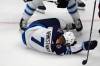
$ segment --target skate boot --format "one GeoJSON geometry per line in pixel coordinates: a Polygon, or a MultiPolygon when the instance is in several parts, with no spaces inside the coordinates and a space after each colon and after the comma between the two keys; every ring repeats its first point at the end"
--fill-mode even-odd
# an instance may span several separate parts
{"type": "Polygon", "coordinates": [[[36,11],[40,13],[45,14],[46,7],[44,6],[38,6],[38,9],[36,11]]]}
{"type": "Polygon", "coordinates": [[[75,27],[77,32],[78,32],[82,31],[83,27],[82,23],[80,19],[76,19],[78,20],[74,20],[75,27]]]}
{"type": "Polygon", "coordinates": [[[97,43],[97,40],[94,40],[90,41],[85,41],[83,44],[83,50],[89,50],[87,49],[91,50],[95,49],[97,45],[98,41],[97,43]]]}
{"type": "Polygon", "coordinates": [[[63,29],[67,31],[71,30],[76,29],[76,27],[74,23],[70,23],[65,25],[67,26],[63,29]]]}
{"type": "Polygon", "coordinates": [[[20,25],[20,29],[25,31],[27,27],[27,21],[22,18],[19,25],[20,25]]]}
{"type": "Polygon", "coordinates": [[[86,4],[84,2],[80,1],[78,3],[78,9],[80,9],[80,10],[85,8],[86,4]]]}

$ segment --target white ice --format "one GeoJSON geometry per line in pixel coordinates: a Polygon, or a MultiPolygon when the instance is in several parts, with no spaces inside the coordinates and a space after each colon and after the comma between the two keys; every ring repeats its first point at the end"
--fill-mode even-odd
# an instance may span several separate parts
{"type": "MultiPolygon", "coordinates": [[[[23,1],[21,0],[1,0],[0,3],[0,66],[82,66],[82,60],[86,58],[86,52],[83,52],[79,54],[74,55],[70,55],[60,56],[46,54],[37,52],[37,51],[24,48],[21,38],[21,35],[19,31],[19,24],[18,24],[22,16],[23,10],[24,12],[25,5],[23,1]]],[[[83,23],[84,29],[82,32],[83,33],[79,36],[77,36],[77,40],[78,40],[80,44],[81,42],[89,39],[89,35],[91,23],[92,14],[93,10],[93,6],[94,0],[84,0],[86,4],[86,7],[84,11],[79,11],[80,13],[81,18],[83,23]]],[[[72,22],[72,20],[70,16],[66,11],[68,10],[66,9],[57,9],[55,4],[44,2],[47,8],[46,13],[46,14],[35,13],[34,17],[33,15],[30,21],[35,20],[42,18],[44,18],[55,17],[60,19],[66,22],[72,22]]],[[[89,60],[86,66],[99,66],[100,64],[100,33],[99,35],[98,31],[100,27],[100,21],[97,15],[98,11],[97,5],[96,8],[94,24],[92,36],[92,39],[98,40],[98,45],[95,50],[91,51],[89,56],[89,60]]],[[[97,0],[97,4],[98,4],[98,0],[97,0]]]]}

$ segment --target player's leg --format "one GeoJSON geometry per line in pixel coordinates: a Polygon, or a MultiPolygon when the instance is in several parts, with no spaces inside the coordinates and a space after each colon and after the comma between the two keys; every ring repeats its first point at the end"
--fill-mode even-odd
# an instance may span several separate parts
{"type": "Polygon", "coordinates": [[[72,17],[77,31],[81,31],[83,28],[83,26],[79,15],[78,10],[77,4],[75,0],[70,0],[68,4],[68,7],[67,8],[69,13],[72,17]]]}
{"type": "Polygon", "coordinates": [[[37,9],[40,4],[41,0],[36,1],[38,0],[32,0],[34,1],[27,2],[26,7],[24,11],[23,15],[20,22],[20,29],[25,30],[27,26],[27,23],[30,18],[36,10],[36,7],[37,9]]]}

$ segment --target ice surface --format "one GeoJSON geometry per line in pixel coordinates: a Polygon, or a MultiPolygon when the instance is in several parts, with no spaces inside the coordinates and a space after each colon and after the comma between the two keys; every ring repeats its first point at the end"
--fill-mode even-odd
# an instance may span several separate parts
{"type": "MultiPolygon", "coordinates": [[[[22,44],[21,36],[19,30],[19,26],[18,24],[20,19],[22,15],[23,10],[25,6],[24,6],[25,4],[21,1],[23,0],[4,0],[0,1],[0,66],[82,66],[82,60],[86,58],[86,52],[81,53],[76,55],[70,55],[60,56],[52,55],[41,53],[38,52],[30,49],[24,48],[24,46],[22,44]]],[[[84,11],[80,11],[81,18],[84,26],[84,30],[83,30],[81,35],[76,37],[79,42],[80,44],[83,41],[88,40],[89,36],[91,20],[92,17],[93,5],[94,0],[84,0],[86,3],[86,10],[84,11]]],[[[72,22],[72,20],[70,16],[66,11],[66,9],[57,9],[55,5],[51,3],[44,2],[47,8],[45,16],[44,14],[35,13],[34,17],[33,15],[30,21],[39,19],[44,18],[55,17],[67,22],[72,22]]],[[[96,49],[90,52],[89,61],[87,65],[85,66],[99,66],[100,64],[100,35],[98,34],[98,30],[100,27],[100,21],[97,15],[98,10],[96,6],[96,11],[94,25],[92,37],[92,39],[95,39],[99,41],[98,45],[96,49]]],[[[64,24],[63,22],[62,24],[64,24]]],[[[98,2],[97,3],[98,5],[98,2]]]]}

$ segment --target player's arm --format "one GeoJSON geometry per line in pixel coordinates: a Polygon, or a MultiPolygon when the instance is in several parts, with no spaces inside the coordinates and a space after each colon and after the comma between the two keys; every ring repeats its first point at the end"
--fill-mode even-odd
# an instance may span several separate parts
{"type": "Polygon", "coordinates": [[[89,47],[89,50],[92,50],[95,49],[96,46],[96,47],[98,42],[96,40],[92,40],[92,41],[85,41],[82,44],[76,44],[75,45],[71,47],[72,54],[75,54],[80,52],[84,50],[88,50],[88,47],[89,47]],[[89,44],[91,44],[89,45],[89,44]],[[89,46],[90,46],[90,47],[89,46]]]}

